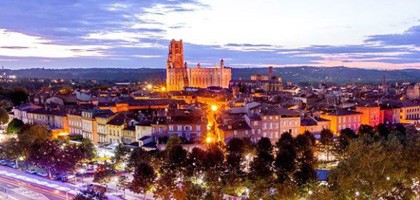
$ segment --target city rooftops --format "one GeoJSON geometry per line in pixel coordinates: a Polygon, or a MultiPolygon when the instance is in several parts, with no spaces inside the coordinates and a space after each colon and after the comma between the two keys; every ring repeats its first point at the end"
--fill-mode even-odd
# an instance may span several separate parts
{"type": "Polygon", "coordinates": [[[360,112],[359,112],[346,109],[344,109],[338,108],[340,109],[336,109],[335,111],[328,113],[328,115],[337,116],[353,115],[364,114],[360,112]]]}

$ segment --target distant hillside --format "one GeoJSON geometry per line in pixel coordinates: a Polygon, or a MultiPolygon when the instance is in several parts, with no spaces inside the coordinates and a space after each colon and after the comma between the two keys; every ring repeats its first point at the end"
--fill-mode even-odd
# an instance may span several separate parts
{"type": "MultiPolygon", "coordinates": [[[[295,83],[307,82],[311,83],[318,82],[328,82],[340,84],[351,83],[377,83],[381,82],[382,76],[385,75],[387,80],[391,82],[403,82],[407,81],[412,82],[420,82],[420,70],[415,69],[397,70],[387,71],[383,70],[365,69],[341,67],[283,67],[274,69],[274,74],[283,77],[283,81],[291,81],[295,83]]],[[[135,69],[115,68],[110,68],[66,69],[49,69],[34,68],[30,69],[13,70],[11,73],[23,78],[42,78],[55,79],[98,80],[121,81],[165,81],[165,69],[161,69],[139,68],[135,69]]],[[[268,68],[232,68],[233,79],[248,79],[253,74],[268,74],[268,68]]]]}
{"type": "MultiPolygon", "coordinates": [[[[287,81],[291,81],[296,83],[303,82],[307,82],[311,83],[316,82],[326,82],[342,84],[349,83],[380,83],[384,75],[385,75],[387,82],[420,82],[420,69],[391,70],[384,70],[366,69],[342,67],[308,67],[294,67],[274,68],[274,74],[282,77],[284,82],[287,81]]],[[[232,73],[234,74],[234,79],[242,78],[243,79],[247,79],[252,74],[260,73],[263,74],[268,74],[268,68],[246,68],[244,69],[234,69],[232,73]]]]}

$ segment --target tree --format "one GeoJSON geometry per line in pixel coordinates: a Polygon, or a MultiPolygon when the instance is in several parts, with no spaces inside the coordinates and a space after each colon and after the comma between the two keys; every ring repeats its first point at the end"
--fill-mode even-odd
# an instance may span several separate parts
{"type": "Polygon", "coordinates": [[[8,113],[5,108],[1,107],[0,108],[0,125],[2,125],[8,123],[9,119],[9,117],[8,113]]]}
{"type": "Polygon", "coordinates": [[[91,199],[98,200],[108,200],[108,198],[105,194],[105,193],[100,191],[96,191],[93,189],[86,189],[88,190],[83,190],[79,193],[77,195],[73,200],[93,200],[91,199]]]}
{"type": "Polygon", "coordinates": [[[165,149],[169,150],[170,149],[175,145],[181,144],[182,142],[180,138],[176,137],[174,137],[170,138],[167,142],[166,147],[165,149]]]}
{"type": "Polygon", "coordinates": [[[52,134],[48,129],[47,127],[43,125],[34,124],[27,124],[22,127],[18,133],[18,139],[19,143],[18,144],[21,148],[23,152],[25,155],[29,152],[26,151],[36,142],[40,142],[53,139],[52,138],[52,134]]]}
{"type": "Polygon", "coordinates": [[[207,156],[205,162],[206,169],[205,173],[204,180],[207,184],[207,189],[208,193],[206,194],[211,194],[211,196],[215,199],[221,199],[222,196],[223,198],[223,186],[221,176],[225,170],[225,166],[223,165],[224,157],[223,151],[221,150],[219,146],[215,145],[210,145],[207,151],[207,156]]]}
{"type": "Polygon", "coordinates": [[[269,138],[263,137],[258,141],[256,148],[256,151],[259,152],[264,151],[268,152],[272,152],[273,148],[272,144],[269,138]]]}
{"type": "MultiPolygon", "coordinates": [[[[8,111],[12,110],[13,106],[13,103],[7,99],[1,99],[0,102],[0,107],[2,107],[8,111]]],[[[0,98],[2,98],[1,95],[0,98]]]]}
{"type": "Polygon", "coordinates": [[[161,166],[159,170],[159,174],[161,175],[157,181],[155,195],[164,199],[167,199],[175,193],[179,188],[179,184],[182,184],[183,177],[186,173],[185,168],[187,161],[187,152],[181,145],[177,144],[168,149],[165,150],[165,156],[161,166]]]}
{"type": "Polygon", "coordinates": [[[286,144],[292,144],[294,139],[293,138],[293,137],[290,132],[284,132],[279,139],[276,144],[276,145],[278,149],[281,145],[286,144]]]}
{"type": "Polygon", "coordinates": [[[373,136],[375,133],[375,131],[373,127],[369,125],[365,125],[363,124],[359,127],[358,132],[358,134],[361,135],[366,135],[373,136]]]}
{"type": "Polygon", "coordinates": [[[230,140],[227,145],[227,156],[226,161],[229,172],[237,174],[238,173],[240,173],[241,169],[241,162],[244,156],[244,144],[241,138],[234,138],[230,140]]]}
{"type": "Polygon", "coordinates": [[[135,168],[133,176],[133,179],[131,183],[129,183],[129,189],[134,192],[137,193],[141,193],[145,195],[146,197],[147,192],[150,191],[154,184],[155,180],[157,176],[152,166],[151,167],[148,163],[142,162],[135,168]]]}
{"type": "Polygon", "coordinates": [[[274,158],[273,156],[270,152],[266,151],[260,151],[257,156],[251,163],[250,171],[249,176],[251,183],[251,185],[257,185],[260,183],[265,183],[265,185],[260,185],[257,187],[251,187],[252,194],[262,194],[267,193],[273,184],[272,185],[274,178],[273,166],[274,158]]]}
{"type": "Polygon", "coordinates": [[[147,151],[140,147],[138,147],[133,150],[130,155],[128,161],[127,169],[130,171],[133,170],[142,163],[147,162],[145,163],[149,163],[151,161],[151,157],[148,153],[147,151]]]}
{"type": "Polygon", "coordinates": [[[10,134],[17,134],[24,125],[23,121],[20,120],[16,118],[14,118],[8,125],[7,129],[7,133],[10,134]]]}
{"type": "Polygon", "coordinates": [[[84,138],[83,138],[78,146],[78,148],[80,152],[83,156],[83,159],[87,160],[91,160],[95,158],[97,154],[96,149],[94,145],[90,139],[84,138]]]}
{"type": "Polygon", "coordinates": [[[47,140],[40,140],[33,142],[29,149],[27,160],[31,163],[38,166],[42,167],[48,170],[49,178],[52,173],[62,173],[72,171],[74,170],[76,165],[83,157],[78,148],[75,144],[60,144],[59,141],[47,140]]]}
{"type": "Polygon", "coordinates": [[[326,145],[324,146],[330,145],[332,144],[334,135],[332,131],[329,129],[322,129],[320,133],[320,140],[321,144],[326,145]]]}
{"type": "Polygon", "coordinates": [[[350,142],[345,157],[331,173],[329,177],[330,188],[334,194],[338,199],[349,199],[359,197],[363,199],[415,199],[414,186],[413,180],[418,179],[420,166],[419,161],[420,143],[419,136],[410,139],[411,142],[404,144],[395,134],[392,133],[386,138],[360,137],[350,142]]]}
{"type": "Polygon", "coordinates": [[[19,145],[17,140],[15,139],[17,138],[12,138],[1,144],[0,145],[0,157],[4,159],[11,160],[15,160],[21,156],[23,155],[22,152],[21,146],[19,145]]]}
{"type": "Polygon", "coordinates": [[[292,173],[295,171],[296,167],[296,160],[297,156],[295,148],[292,144],[282,144],[284,145],[280,145],[274,164],[275,168],[275,171],[277,175],[278,182],[283,183],[291,178],[292,173]]]}
{"type": "Polygon", "coordinates": [[[303,162],[302,162],[299,167],[297,171],[294,174],[294,179],[299,187],[306,184],[312,181],[315,181],[317,177],[316,178],[316,173],[314,169],[314,166],[309,163],[303,162]]]}
{"type": "Polygon", "coordinates": [[[334,136],[333,132],[329,129],[322,129],[320,133],[320,141],[324,150],[326,151],[327,155],[327,160],[329,160],[329,154],[331,149],[332,151],[334,140],[334,136]]]}
{"type": "Polygon", "coordinates": [[[20,105],[26,101],[27,101],[29,94],[29,93],[26,89],[17,87],[18,88],[14,88],[11,92],[10,90],[9,97],[10,99],[15,106],[19,106],[20,105]]]}
{"type": "Polygon", "coordinates": [[[380,137],[386,137],[384,138],[388,137],[389,133],[390,135],[390,131],[385,124],[380,124],[376,127],[376,131],[380,137]]]}
{"type": "Polygon", "coordinates": [[[315,180],[316,178],[314,167],[316,160],[314,155],[315,139],[313,135],[309,131],[305,131],[305,133],[296,137],[294,141],[294,145],[296,150],[296,166],[297,166],[296,170],[293,174],[294,179],[298,186],[301,186],[315,180]]]}
{"type": "Polygon", "coordinates": [[[315,146],[315,139],[313,135],[309,131],[305,131],[304,134],[301,134],[296,137],[293,142],[294,146],[295,146],[296,150],[298,153],[302,152],[307,149],[311,148],[315,146]]]}
{"type": "Polygon", "coordinates": [[[131,151],[128,147],[121,143],[116,146],[116,147],[114,151],[114,155],[113,160],[114,158],[115,163],[119,163],[124,161],[126,160],[128,155],[131,151]]]}
{"type": "Polygon", "coordinates": [[[113,168],[113,166],[107,163],[104,164],[100,165],[99,165],[94,176],[93,182],[99,183],[102,184],[106,184],[110,182],[115,175],[115,171],[113,168]]]}
{"type": "Polygon", "coordinates": [[[355,132],[351,129],[350,128],[346,128],[342,130],[341,129],[340,134],[338,140],[338,144],[336,149],[338,154],[340,155],[341,154],[344,152],[350,143],[350,141],[356,138],[357,138],[357,136],[355,132]]]}

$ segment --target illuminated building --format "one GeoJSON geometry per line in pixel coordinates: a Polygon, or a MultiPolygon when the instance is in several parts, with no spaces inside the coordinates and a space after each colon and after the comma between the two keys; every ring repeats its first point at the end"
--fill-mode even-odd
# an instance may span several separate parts
{"type": "Polygon", "coordinates": [[[210,68],[203,68],[198,63],[196,68],[188,68],[187,64],[184,60],[183,45],[182,40],[178,41],[172,40],[169,46],[169,52],[167,61],[166,78],[166,91],[180,91],[184,89],[184,87],[191,87],[206,88],[212,86],[216,86],[224,88],[227,88],[231,79],[231,68],[225,67],[223,59],[220,62],[220,66],[216,65],[210,68]]]}

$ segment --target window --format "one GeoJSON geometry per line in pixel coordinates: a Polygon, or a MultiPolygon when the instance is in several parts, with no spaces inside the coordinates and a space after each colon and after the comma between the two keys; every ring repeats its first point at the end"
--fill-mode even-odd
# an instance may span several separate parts
{"type": "Polygon", "coordinates": [[[201,126],[199,125],[197,125],[196,128],[197,131],[201,131],[201,126]]]}
{"type": "Polygon", "coordinates": [[[177,130],[180,131],[182,131],[182,125],[178,125],[178,126],[177,130]]]}

